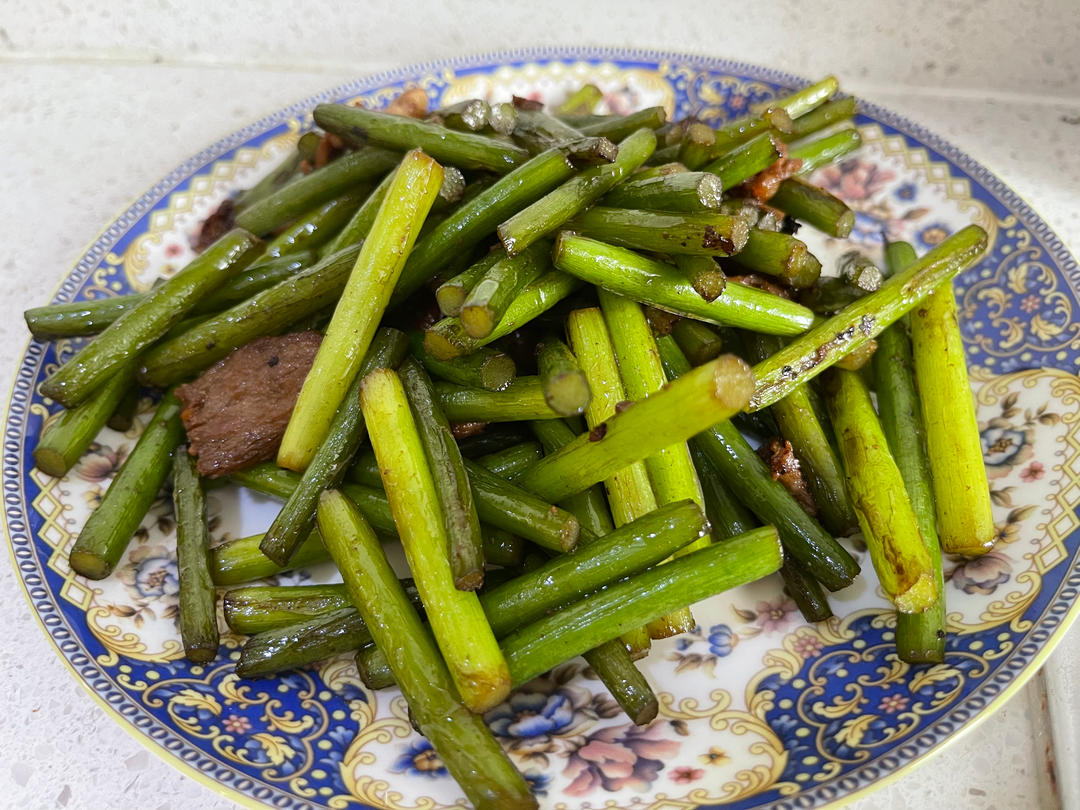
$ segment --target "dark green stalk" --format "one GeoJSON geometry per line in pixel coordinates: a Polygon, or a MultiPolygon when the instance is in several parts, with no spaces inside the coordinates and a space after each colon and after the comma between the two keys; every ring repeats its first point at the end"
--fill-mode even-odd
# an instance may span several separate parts
{"type": "Polygon", "coordinates": [[[147,293],[145,297],[50,375],[39,387],[42,395],[55,399],[70,408],[89,398],[93,391],[132,362],[140,353],[182,319],[200,299],[218,287],[231,275],[249,265],[262,248],[262,242],[247,232],[235,229],[222,237],[182,270],[160,286],[147,293]]]}
{"type": "Polygon", "coordinates": [[[719,209],[722,199],[722,183],[716,175],[706,172],[680,172],[641,178],[641,173],[636,174],[629,180],[617,186],[605,195],[602,202],[611,207],[687,213],[707,213],[719,209]]]}
{"type": "Polygon", "coordinates": [[[264,677],[288,670],[298,669],[338,655],[356,650],[371,643],[371,633],[356,609],[351,606],[284,627],[261,632],[249,638],[241,649],[236,665],[236,676],[246,679],[264,677]]]}
{"type": "Polygon", "coordinates": [[[824,621],[833,616],[826,594],[820,583],[807,573],[798,562],[791,558],[786,558],[780,570],[785,590],[797,605],[804,619],[812,623],[824,621]]]}
{"type": "Polygon", "coordinates": [[[431,381],[417,360],[409,359],[401,366],[400,377],[411,407],[435,486],[435,491],[446,532],[451,570],[455,586],[460,590],[476,590],[483,584],[484,566],[480,526],[464,461],[455,441],[446,416],[436,401],[431,381]]]}
{"type": "Polygon", "coordinates": [[[565,223],[567,229],[599,241],[640,250],[672,254],[683,254],[728,257],[740,251],[746,243],[749,230],[744,221],[734,217],[716,213],[682,214],[623,208],[610,208],[595,206],[565,223]]]}
{"type": "Polygon", "coordinates": [[[968,226],[947,239],[904,271],[893,276],[878,290],[854,302],[839,313],[797,339],[754,368],[757,388],[750,404],[751,411],[771,405],[833,364],[840,358],[866,343],[977,259],[986,248],[987,234],[977,226],[968,226]]]}
{"type": "Polygon", "coordinates": [[[696,292],[707,302],[712,302],[722,295],[727,285],[726,275],[712,256],[677,254],[672,257],[676,266],[689,282],[696,292]]]}
{"type": "Polygon", "coordinates": [[[340,195],[362,184],[372,182],[395,167],[400,160],[400,154],[375,148],[358,150],[345,155],[308,174],[298,178],[243,210],[236,219],[237,225],[261,236],[270,233],[301,216],[315,206],[340,195]]]}
{"type": "Polygon", "coordinates": [[[472,287],[461,307],[460,320],[467,335],[479,340],[490,335],[516,297],[524,288],[550,269],[550,246],[545,242],[540,242],[515,256],[501,258],[488,268],[472,287]]]}
{"type": "Polygon", "coordinates": [[[444,382],[437,383],[435,387],[437,400],[451,422],[502,422],[549,418],[559,418],[560,414],[548,406],[542,384],[538,377],[527,376],[516,378],[513,383],[499,391],[493,391],[476,388],[468,388],[444,382]]]}
{"type": "MultiPolygon", "coordinates": [[[[388,563],[375,536],[343,496],[332,492],[325,494],[319,510],[319,522],[346,582],[351,598],[367,622],[377,647],[395,652],[390,662],[393,674],[409,706],[412,717],[477,810],[532,810],[538,806],[522,776],[518,773],[479,716],[471,712],[459,697],[457,685],[428,629],[424,627],[388,563]]],[[[434,606],[428,603],[430,621],[435,622],[434,606]]]]}
{"type": "Polygon", "coordinates": [[[464,131],[479,132],[485,129],[488,125],[488,119],[491,109],[487,102],[478,98],[464,100],[440,109],[434,115],[436,121],[451,129],[464,131]]]}
{"type": "Polygon", "coordinates": [[[810,112],[824,103],[839,89],[839,84],[835,77],[830,75],[819,81],[808,85],[786,96],[770,102],[771,107],[784,109],[791,118],[795,119],[810,112]]]}
{"type": "Polygon", "coordinates": [[[679,160],[690,169],[697,169],[709,163],[715,150],[716,132],[709,126],[703,123],[696,122],[691,124],[685,129],[679,150],[679,160]]]}
{"type": "Polygon", "coordinates": [[[514,682],[526,682],[571,657],[667,613],[738,585],[754,581],[779,569],[782,563],[782,552],[774,527],[765,527],[645,571],[578,601],[517,631],[501,642],[514,682]]]}
{"type": "Polygon", "coordinates": [[[442,167],[422,152],[413,149],[404,156],[385,199],[379,209],[368,237],[363,244],[313,362],[305,378],[279,447],[277,457],[278,465],[297,470],[305,469],[324,440],[339,407],[356,376],[419,231],[430,210],[444,175],[442,167]]]}
{"type": "Polygon", "coordinates": [[[754,516],[735,496],[724,484],[717,469],[696,443],[690,442],[689,447],[703,492],[706,514],[712,527],[712,539],[718,542],[743,533],[757,527],[759,523],[754,516]]]}
{"type": "Polygon", "coordinates": [[[176,523],[179,619],[181,637],[187,659],[196,664],[208,663],[216,657],[219,641],[216,606],[216,594],[210,573],[209,558],[209,532],[207,524],[205,496],[200,482],[195,460],[183,445],[175,451],[172,468],[172,493],[176,523]]]}
{"type": "Polygon", "coordinates": [[[374,189],[369,192],[364,200],[327,248],[327,254],[332,254],[351,246],[360,244],[367,236],[375,219],[377,213],[393,181],[395,171],[389,171],[374,189]]]}
{"type": "MultiPolygon", "coordinates": [[[[580,142],[584,137],[582,133],[568,124],[539,110],[518,109],[517,122],[512,138],[534,155],[553,147],[574,142],[580,142]]],[[[607,138],[596,138],[593,159],[578,165],[612,163],[617,155],[617,146],[607,138]]]]}
{"type": "Polygon", "coordinates": [[[522,149],[512,144],[481,135],[453,130],[446,127],[414,119],[341,104],[319,104],[313,112],[314,121],[324,129],[355,143],[370,143],[400,151],[419,149],[437,161],[465,169],[482,169],[502,173],[508,172],[526,162],[529,155],[522,149]]]}
{"type": "Polygon", "coordinates": [[[500,135],[507,136],[511,135],[516,126],[517,116],[517,110],[510,102],[491,104],[487,119],[487,125],[491,130],[500,135]]]}
{"type": "Polygon", "coordinates": [[[732,260],[749,270],[775,276],[796,289],[809,287],[818,280],[821,270],[820,261],[810,252],[805,243],[788,234],[752,228],[743,248],[732,260]]]}
{"type": "Polygon", "coordinates": [[[712,173],[719,177],[724,190],[731,189],[772,165],[780,156],[774,137],[770,132],[765,132],[735,147],[730,151],[704,167],[704,171],[712,173]]]}
{"type": "Polygon", "coordinates": [[[392,307],[400,304],[440,271],[451,258],[472,251],[506,219],[543,196],[573,175],[575,170],[562,148],[555,148],[537,156],[484,190],[471,201],[460,206],[428,234],[418,241],[409,257],[391,300],[392,307]]]}
{"type": "Polygon", "coordinates": [[[857,129],[846,129],[831,135],[826,136],[811,142],[794,146],[789,151],[789,158],[802,160],[802,164],[798,172],[799,175],[808,175],[822,166],[835,162],[860,147],[862,142],[857,129]]]}
{"type": "MultiPolygon", "coordinates": [[[[66,337],[88,336],[98,334],[145,298],[145,292],[111,297],[51,305],[25,310],[24,317],[28,327],[34,337],[39,340],[51,340],[66,337]]],[[[197,315],[219,312],[292,275],[313,262],[315,256],[309,252],[303,251],[288,256],[255,264],[227,279],[221,286],[201,300],[192,308],[191,313],[197,315]]]]}
{"type": "Polygon", "coordinates": [[[901,612],[919,613],[931,608],[940,596],[934,574],[927,538],[922,535],[913,509],[908,498],[902,476],[890,452],[871,400],[869,390],[861,376],[853,372],[833,370],[824,378],[826,399],[844,465],[849,490],[878,579],[887,596],[901,612]]]}
{"type": "MultiPolygon", "coordinates": [[[[737,429],[729,422],[720,422],[699,434],[692,440],[715,467],[728,489],[763,522],[777,526],[786,552],[800,561],[814,577],[834,591],[850,585],[859,571],[859,566],[847,551],[812,518],[807,514],[781,483],[773,479],[769,469],[737,429]]],[[[690,365],[672,338],[666,337],[657,340],[667,375],[673,379],[689,372],[690,365]]]]}
{"type": "MultiPolygon", "coordinates": [[[[585,660],[605,685],[627,715],[635,724],[642,725],[649,723],[656,717],[659,708],[657,698],[645,678],[635,665],[623,640],[614,640],[598,645],[584,654],[585,660]]],[[[562,503],[579,517],[583,529],[595,537],[605,537],[616,530],[601,485],[596,485],[585,491],[568,498],[562,503]]],[[[546,453],[554,452],[574,440],[576,433],[564,420],[533,421],[532,426],[546,453]]]]}
{"type": "MultiPolygon", "coordinates": [[[[560,504],[577,517],[585,533],[597,537],[602,537],[614,531],[615,527],[602,485],[597,484],[582,492],[568,497],[560,504]]],[[[540,442],[545,454],[550,454],[573,442],[579,434],[564,420],[538,420],[530,423],[533,431],[540,442]]],[[[523,470],[516,473],[515,477],[521,474],[523,470]]]]}
{"type": "MultiPolygon", "coordinates": [[[[262,554],[259,548],[263,534],[231,539],[211,549],[211,574],[215,585],[220,587],[237,585],[273,576],[277,574],[326,562],[329,558],[318,531],[313,531],[298,548],[286,567],[279,567],[262,554]]],[[[501,530],[483,527],[483,551],[486,560],[493,565],[514,566],[520,564],[524,551],[524,544],[521,539],[501,530]]],[[[392,517],[384,494],[368,487],[346,484],[342,488],[364,514],[369,514],[386,526],[377,529],[382,537],[396,538],[392,517]]],[[[256,485],[251,487],[267,494],[274,494],[256,485]]],[[[294,486],[299,477],[288,471],[281,471],[295,477],[294,486]]]]}
{"type": "Polygon", "coordinates": [[[764,110],[758,113],[751,113],[724,125],[716,131],[710,157],[716,158],[746,143],[755,137],[765,134],[781,133],[791,128],[792,124],[791,118],[787,111],[770,103],[764,110]]]}
{"type": "Polygon", "coordinates": [[[142,359],[139,377],[144,383],[160,387],[178,382],[206,368],[255,338],[285,330],[289,325],[314,314],[333,304],[340,296],[359,252],[359,247],[353,247],[331,256],[285,280],[153,347],[142,359]]]}
{"type": "MultiPolygon", "coordinates": [[[[283,469],[271,463],[266,463],[232,473],[230,478],[234,483],[283,500],[287,499],[300,484],[301,475],[293,471],[283,469]]],[[[379,532],[387,537],[396,537],[396,527],[385,494],[371,485],[344,484],[340,488],[358,507],[365,518],[379,532]]],[[[311,542],[309,538],[301,548],[311,542]]]]}
{"type": "Polygon", "coordinates": [[[769,204],[783,211],[790,216],[834,237],[845,238],[850,234],[855,218],[854,212],[841,200],[818,186],[813,185],[799,178],[790,178],[781,182],[776,192],[770,200],[769,204]]]}
{"type": "Polygon", "coordinates": [[[286,567],[279,567],[265,556],[259,549],[263,534],[231,539],[212,548],[210,552],[210,568],[213,581],[216,586],[231,586],[266,578],[287,571],[302,568],[326,561],[328,557],[317,532],[312,532],[296,550],[286,567]]]}
{"type": "Polygon", "coordinates": [[[701,365],[719,356],[723,350],[723,342],[720,335],[708,326],[698,321],[690,319],[681,319],[676,322],[671,333],[683,352],[694,366],[701,365]]]}
{"type": "Polygon", "coordinates": [[[344,585],[339,584],[292,586],[251,586],[226,591],[222,601],[225,621],[233,632],[248,635],[284,628],[313,618],[353,607],[344,585]]]}
{"type": "Polygon", "coordinates": [[[499,423],[486,426],[482,432],[459,439],[458,443],[465,457],[472,458],[500,451],[530,440],[532,436],[531,432],[522,425],[515,423],[499,423]]]}
{"type": "Polygon", "coordinates": [[[325,489],[335,487],[340,481],[347,466],[364,440],[366,432],[359,405],[359,391],[360,379],[375,368],[397,366],[406,353],[407,342],[404,333],[383,327],[376,334],[349,391],[343,399],[325,438],[304,472],[299,484],[289,497],[267,531],[260,546],[262,553],[283,568],[314,527],[319,495],[325,489]]]}
{"type": "MultiPolygon", "coordinates": [[[[557,551],[569,551],[577,545],[580,528],[575,516],[508,482],[473,461],[467,460],[465,465],[473,491],[473,498],[481,521],[491,527],[519,536],[545,548],[557,551]]],[[[360,489],[370,492],[369,487],[381,485],[378,466],[371,453],[362,453],[349,473],[350,479],[365,484],[360,489]]],[[[382,530],[369,513],[368,503],[356,497],[348,485],[341,489],[354,501],[377,530],[382,530]]],[[[385,509],[386,499],[379,493],[381,503],[385,509]]]]}
{"type": "Polygon", "coordinates": [[[560,116],[579,115],[586,115],[591,114],[593,110],[603,99],[603,92],[595,84],[585,84],[566,98],[562,104],[555,108],[555,114],[560,116]]]}
{"type": "Polygon", "coordinates": [[[518,475],[542,457],[540,445],[535,442],[525,442],[506,449],[476,458],[475,462],[492,473],[507,480],[512,480],[518,475]]]}
{"type": "Polygon", "coordinates": [[[357,650],[355,662],[361,682],[370,690],[377,690],[387,688],[396,685],[396,680],[386,655],[377,646],[373,645],[357,650]]]}
{"type": "Polygon", "coordinates": [[[649,259],[630,250],[562,232],[556,241],[553,258],[557,268],[600,287],[660,309],[715,324],[737,326],[767,333],[793,335],[805,331],[812,322],[813,314],[801,305],[760,290],[729,282],[722,295],[713,301],[705,301],[680,272],[673,266],[649,259]]]}
{"type": "MultiPolygon", "coordinates": [[[[124,393],[116,407],[106,421],[106,426],[113,430],[123,433],[131,429],[135,422],[135,417],[138,410],[141,392],[139,387],[135,385],[132,377],[128,388],[124,393]]],[[[39,441],[38,448],[42,443],[39,441]]]]}
{"type": "Polygon", "coordinates": [[[829,101],[817,108],[800,116],[793,121],[791,131],[787,133],[782,133],[780,137],[787,142],[795,141],[817,132],[835,123],[852,118],[856,111],[856,100],[853,96],[829,101]]]}
{"type": "Polygon", "coordinates": [[[448,382],[471,388],[480,388],[492,391],[502,391],[512,384],[516,377],[516,367],[514,361],[509,355],[489,347],[479,347],[470,354],[448,360],[438,360],[424,348],[424,332],[414,331],[409,334],[412,353],[430,374],[448,382]]]}
{"type": "Polygon", "coordinates": [[[662,126],[667,120],[666,111],[661,107],[651,107],[623,116],[607,116],[602,120],[580,126],[580,130],[583,134],[606,137],[614,141],[621,141],[642,128],[654,130],[662,126]]]}
{"type": "Polygon", "coordinates": [[[593,203],[628,176],[649,157],[655,147],[655,137],[650,130],[638,130],[620,142],[618,156],[615,162],[585,170],[528,207],[515,213],[498,227],[498,235],[508,253],[513,256],[552,232],[569,219],[593,203]]]}
{"type": "Polygon", "coordinates": [[[578,542],[580,526],[576,517],[565,510],[557,507],[514,484],[508,482],[474,462],[466,460],[465,464],[476,500],[477,510],[481,520],[500,529],[514,533],[543,547],[554,551],[565,552],[573,550],[578,542]]]}
{"type": "MultiPolygon", "coordinates": [[[[799,461],[804,477],[817,508],[820,521],[831,532],[839,536],[847,535],[857,529],[857,520],[846,488],[842,466],[830,443],[824,428],[811,401],[809,390],[805,386],[794,390],[769,408],[783,437],[789,441],[799,461]]],[[[784,340],[760,335],[747,335],[754,360],[761,362],[784,347],[784,340]]]]}
{"type": "MultiPolygon", "coordinates": [[[[467,707],[478,713],[493,707],[508,696],[510,684],[504,660],[474,592],[457,589],[448,555],[449,540],[440,512],[438,493],[420,434],[402,383],[392,370],[376,369],[365,377],[360,390],[360,402],[383,484],[408,563],[428,614],[431,629],[454,683],[467,707]]],[[[351,562],[341,554],[346,542],[339,533],[336,543],[327,536],[330,531],[342,531],[345,519],[351,524],[350,533],[356,535],[361,527],[378,550],[372,531],[342,494],[323,494],[318,521],[325,542],[347,578],[355,573],[342,563],[351,562]],[[327,503],[339,502],[329,522],[325,515],[327,503]]],[[[356,587],[349,587],[356,602],[356,587]]]]}
{"type": "Polygon", "coordinates": [[[564,299],[581,286],[581,282],[575,277],[559,271],[550,271],[526,286],[508,307],[498,324],[489,335],[481,339],[471,338],[465,331],[459,318],[444,318],[425,332],[425,348],[436,358],[446,360],[473,353],[480,347],[488,344],[520,328],[538,317],[564,299]]]}
{"type": "Polygon", "coordinates": [[[64,409],[42,432],[33,450],[35,466],[43,472],[54,477],[62,477],[71,469],[90,445],[127,394],[135,389],[130,367],[105,382],[89,399],[72,409],[64,409]]]}
{"type": "MultiPolygon", "coordinates": [[[[610,641],[597,646],[583,654],[586,661],[616,699],[632,721],[638,725],[648,725],[658,714],[658,702],[647,681],[637,668],[622,645],[617,641],[610,641]]],[[[388,659],[383,651],[373,644],[358,651],[356,657],[356,665],[362,681],[368,689],[384,689],[396,684],[388,659]]]]}
{"type": "Polygon", "coordinates": [[[493,529],[489,527],[482,527],[483,533],[483,556],[488,564],[506,567],[515,567],[521,565],[524,557],[527,543],[519,537],[501,529],[493,529]]]}
{"type": "MultiPolygon", "coordinates": [[[[234,201],[235,211],[240,212],[294,180],[300,170],[300,166],[303,159],[298,142],[297,147],[291,150],[280,164],[263,177],[253,186],[239,193],[234,201]]],[[[318,138],[313,132],[306,135],[314,135],[318,138]]]]}
{"type": "MultiPolygon", "coordinates": [[[[925,448],[925,433],[915,381],[911,342],[904,322],[900,321],[887,328],[878,338],[879,345],[873,361],[878,410],[882,428],[900,472],[921,533],[926,540],[940,597],[930,609],[919,614],[897,613],[896,642],[898,657],[912,663],[941,663],[945,658],[946,620],[941,548],[938,538],[931,469],[925,448]]],[[[915,261],[916,255],[908,243],[893,243],[886,248],[890,273],[898,273],[915,261]]]]}
{"type": "Polygon", "coordinates": [[[102,579],[109,575],[124,553],[132,537],[155,500],[171,469],[171,458],[183,435],[180,417],[180,403],[172,393],[167,393],[133,449],[116,474],[97,507],[86,520],[69,555],[69,563],[75,572],[90,579],[102,579]]]}
{"type": "Polygon", "coordinates": [[[506,256],[500,249],[487,252],[485,256],[439,286],[436,291],[436,299],[443,314],[449,317],[458,316],[470,291],[489,269],[506,256]]]}
{"type": "Polygon", "coordinates": [[[334,238],[350,219],[367,195],[367,187],[350,191],[340,196],[319,204],[289,225],[268,242],[264,255],[269,257],[278,258],[307,250],[317,250],[334,238]]]}
{"type": "Polygon", "coordinates": [[[573,602],[626,576],[632,575],[658,563],[679,549],[708,534],[708,523],[700,508],[690,500],[669,504],[626,524],[601,538],[595,539],[572,554],[554,557],[539,568],[493,588],[482,595],[481,602],[494,632],[500,638],[521,626],[537,620],[553,609],[573,602]]]}
{"type": "Polygon", "coordinates": [[[562,416],[582,415],[590,400],[591,394],[588,383],[577,360],[566,344],[553,335],[549,335],[537,347],[537,361],[541,386],[545,400],[551,409],[562,416]]]}

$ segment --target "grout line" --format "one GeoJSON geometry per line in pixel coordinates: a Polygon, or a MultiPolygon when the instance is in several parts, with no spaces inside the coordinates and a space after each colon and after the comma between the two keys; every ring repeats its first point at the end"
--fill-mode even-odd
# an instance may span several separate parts
{"type": "MultiPolygon", "coordinates": [[[[322,62],[314,63],[274,62],[258,63],[223,60],[213,56],[187,55],[181,58],[135,51],[96,52],[88,51],[74,55],[63,51],[26,52],[22,51],[0,51],[0,64],[59,65],[91,65],[132,67],[143,66],[195,69],[216,69],[258,72],[298,72],[333,75],[359,75],[398,66],[393,60],[378,60],[367,62],[322,62]]],[[[874,82],[845,81],[845,86],[868,98],[904,95],[952,99],[1007,102],[1076,108],[1080,106],[1080,95],[1065,95],[994,90],[970,87],[948,87],[913,84],[885,84],[874,82]]]]}

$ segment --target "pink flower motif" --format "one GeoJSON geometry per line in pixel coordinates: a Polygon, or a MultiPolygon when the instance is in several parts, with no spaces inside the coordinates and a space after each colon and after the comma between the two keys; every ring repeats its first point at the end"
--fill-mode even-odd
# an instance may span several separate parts
{"type": "Polygon", "coordinates": [[[903,710],[907,707],[909,700],[907,697],[897,694],[891,694],[883,697],[878,706],[878,710],[890,714],[894,714],[903,710]]]}
{"type": "Polygon", "coordinates": [[[223,721],[223,728],[228,732],[234,734],[244,734],[251,730],[252,726],[250,721],[247,717],[235,714],[231,714],[223,721]]]}
{"type": "Polygon", "coordinates": [[[746,97],[742,94],[737,94],[729,97],[728,102],[728,106],[733,110],[742,110],[746,105],[746,97]]]}
{"type": "Polygon", "coordinates": [[[686,766],[675,768],[672,772],[671,777],[672,781],[681,784],[688,784],[701,778],[704,774],[703,770],[686,766]]]}
{"type": "Polygon", "coordinates": [[[1044,477],[1045,473],[1045,468],[1039,461],[1034,461],[1021,472],[1021,479],[1026,482],[1031,483],[1044,477]]]}
{"type": "Polygon", "coordinates": [[[571,781],[566,790],[569,795],[576,796],[588,795],[598,788],[612,793],[626,789],[642,792],[648,791],[664,766],[664,762],[678,753],[680,742],[661,738],[667,724],[661,724],[643,728],[630,725],[609,727],[587,736],[580,747],[570,753],[564,773],[571,781]]]}
{"type": "Polygon", "coordinates": [[[176,243],[171,243],[165,247],[164,253],[167,258],[174,258],[182,253],[183,247],[176,243]]]}
{"type": "Polygon", "coordinates": [[[793,622],[798,613],[798,609],[794,601],[788,597],[782,596],[776,602],[759,601],[756,606],[756,614],[755,623],[765,632],[781,632],[787,629],[793,622]]]}
{"type": "Polygon", "coordinates": [[[823,187],[847,201],[861,201],[869,199],[882,189],[887,183],[894,179],[895,175],[892,171],[878,168],[875,164],[864,160],[854,159],[824,167],[815,174],[815,180],[823,187]]]}
{"type": "Polygon", "coordinates": [[[811,635],[800,635],[794,641],[792,645],[795,652],[801,656],[804,660],[820,655],[824,647],[823,643],[818,637],[811,635]]]}
{"type": "Polygon", "coordinates": [[[75,465],[72,471],[81,479],[90,483],[101,483],[111,478],[125,460],[127,453],[126,446],[116,450],[106,445],[102,445],[95,442],[91,444],[89,448],[75,465]]]}
{"type": "Polygon", "coordinates": [[[1008,581],[1011,575],[1011,563],[1005,555],[994,550],[984,555],[963,561],[951,573],[949,577],[954,585],[968,594],[991,595],[998,586],[1008,581]]]}
{"type": "Polygon", "coordinates": [[[1041,297],[1035,294],[1031,294],[1021,299],[1020,308],[1026,313],[1032,313],[1037,311],[1041,308],[1042,301],[1041,297]]]}

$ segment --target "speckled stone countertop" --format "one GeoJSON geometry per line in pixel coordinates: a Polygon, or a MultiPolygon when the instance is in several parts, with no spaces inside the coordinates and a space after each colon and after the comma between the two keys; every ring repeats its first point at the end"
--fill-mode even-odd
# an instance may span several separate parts
{"type": "MultiPolygon", "coordinates": [[[[1048,222],[1075,254],[1080,250],[1080,19],[1075,1],[959,0],[951,3],[759,2],[727,20],[724,5],[702,2],[500,3],[484,0],[413,3],[326,3],[302,9],[295,4],[191,0],[183,4],[96,0],[31,5],[0,0],[0,237],[4,296],[0,304],[0,344],[8,361],[0,381],[4,401],[26,338],[20,312],[45,301],[84,247],[128,202],[196,150],[269,111],[365,72],[456,55],[546,44],[628,46],[713,55],[767,65],[810,77],[836,73],[848,91],[893,109],[953,142],[1004,179],[1048,222]]],[[[5,617],[5,643],[0,646],[0,681],[6,690],[0,721],[0,806],[26,808],[227,808],[235,805],[175,770],[130,736],[91,700],[50,648],[6,562],[0,562],[0,614],[5,617]]],[[[1078,705],[1080,701],[1080,628],[1075,628],[1038,677],[973,731],[921,766],[851,806],[857,808],[1080,808],[1078,705]],[[1051,768],[1056,758],[1058,788],[1052,786],[1051,768]]]]}

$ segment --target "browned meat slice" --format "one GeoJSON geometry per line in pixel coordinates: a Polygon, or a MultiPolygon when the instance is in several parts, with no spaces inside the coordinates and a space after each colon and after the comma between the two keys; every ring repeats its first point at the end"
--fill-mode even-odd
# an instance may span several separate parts
{"type": "Polygon", "coordinates": [[[193,249],[198,253],[202,252],[216,241],[233,227],[235,219],[235,205],[233,199],[229,198],[221,203],[217,209],[204,220],[193,240],[193,249]]]}
{"type": "Polygon", "coordinates": [[[759,454],[768,466],[773,479],[779,481],[811,516],[816,516],[817,509],[812,496],[809,491],[801,470],[801,466],[789,442],[776,437],[757,449],[759,454]]]}
{"type": "Polygon", "coordinates": [[[427,115],[428,109],[428,99],[426,91],[418,87],[414,87],[406,90],[388,104],[384,112],[421,119],[427,115]]]}
{"type": "Polygon", "coordinates": [[[304,380],[313,362],[322,338],[321,333],[309,331],[280,336],[260,338],[238,349],[206,371],[198,379],[175,389],[183,407],[181,415],[189,441],[189,452],[196,457],[199,474],[208,477],[219,477],[274,458],[304,380]]]}
{"type": "Polygon", "coordinates": [[[790,288],[774,282],[768,277],[753,273],[739,275],[728,275],[726,280],[765,291],[783,298],[790,299],[794,298],[790,288]]]}
{"type": "Polygon", "coordinates": [[[788,150],[787,145],[774,139],[780,156],[778,160],[761,172],[750,178],[741,185],[741,192],[763,203],[768,201],[776,192],[780,183],[791,176],[801,168],[803,160],[796,158],[787,158],[788,150]]]}

